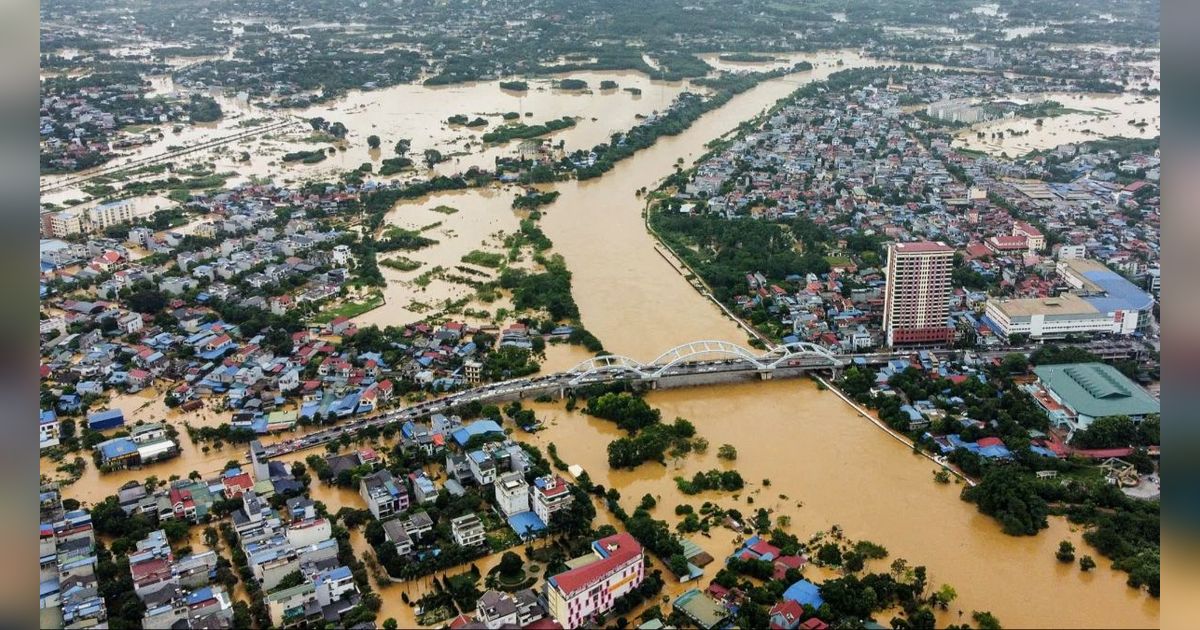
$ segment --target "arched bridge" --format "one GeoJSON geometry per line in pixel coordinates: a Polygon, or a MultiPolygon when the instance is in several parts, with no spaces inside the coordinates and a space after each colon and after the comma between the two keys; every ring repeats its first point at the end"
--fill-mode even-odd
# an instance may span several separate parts
{"type": "MultiPolygon", "coordinates": [[[[452,413],[458,406],[471,403],[490,404],[545,396],[560,397],[568,394],[573,387],[595,383],[622,381],[636,381],[654,388],[713,384],[747,379],[795,376],[809,370],[832,370],[835,375],[852,360],[876,365],[895,359],[907,359],[912,351],[834,355],[824,348],[810,343],[786,344],[758,353],[734,343],[708,340],[688,343],[672,348],[647,363],[618,355],[599,356],[580,363],[568,371],[483,384],[403,408],[356,416],[350,421],[261,447],[258,457],[269,458],[320,446],[344,436],[353,436],[364,429],[415,420],[437,413],[452,413]]],[[[1000,358],[1015,350],[1007,348],[977,354],[980,359],[1000,358]]],[[[1033,346],[1017,350],[1031,351],[1033,346]]]]}
{"type": "Polygon", "coordinates": [[[804,370],[815,369],[837,370],[845,365],[845,361],[821,346],[805,342],[782,345],[765,352],[758,353],[735,343],[717,340],[704,340],[682,344],[666,351],[646,364],[622,355],[602,355],[583,361],[564,374],[570,386],[614,380],[635,380],[655,382],[664,377],[695,375],[717,372],[754,371],[767,378],[778,369],[804,370]]]}
{"type": "Polygon", "coordinates": [[[257,457],[269,458],[322,445],[345,436],[352,436],[365,429],[418,419],[435,413],[450,412],[459,405],[471,403],[490,404],[542,396],[562,397],[575,387],[589,384],[631,381],[654,388],[712,384],[750,379],[770,379],[778,373],[784,376],[796,376],[807,370],[831,370],[836,374],[849,361],[809,342],[778,346],[764,352],[757,352],[727,341],[706,340],[683,344],[670,349],[646,363],[621,355],[603,355],[586,360],[568,371],[485,384],[406,407],[370,415],[357,416],[351,421],[262,447],[257,457]]]}

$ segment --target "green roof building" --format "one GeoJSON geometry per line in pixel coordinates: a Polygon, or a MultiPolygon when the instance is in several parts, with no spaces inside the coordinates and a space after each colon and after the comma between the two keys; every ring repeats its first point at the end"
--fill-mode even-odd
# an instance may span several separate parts
{"type": "Polygon", "coordinates": [[[685,592],[675,599],[672,604],[674,610],[681,612],[699,628],[703,630],[712,630],[726,626],[732,614],[727,608],[706,595],[698,589],[693,588],[685,592]]]}
{"type": "Polygon", "coordinates": [[[1039,400],[1051,413],[1052,419],[1069,425],[1072,430],[1086,429],[1096,418],[1112,416],[1127,416],[1138,421],[1149,415],[1160,413],[1160,402],[1112,366],[1100,362],[1036,366],[1034,371],[1046,393],[1065,409],[1049,409],[1048,401],[1039,400]]]}

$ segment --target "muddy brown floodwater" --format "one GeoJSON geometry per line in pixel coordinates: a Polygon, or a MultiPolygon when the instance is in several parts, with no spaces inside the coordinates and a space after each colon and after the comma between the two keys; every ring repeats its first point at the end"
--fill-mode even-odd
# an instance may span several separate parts
{"type": "Polygon", "coordinates": [[[1038,119],[1023,118],[1001,119],[974,125],[959,132],[954,139],[955,145],[996,155],[1007,153],[1011,158],[1023,155],[1031,151],[1052,148],[1059,145],[1100,139],[1111,136],[1151,139],[1160,134],[1160,100],[1158,96],[1144,96],[1136,94],[1047,93],[1038,96],[1061,103],[1070,113],[1043,119],[1041,125],[1036,124],[1038,119]],[[1002,132],[1003,138],[993,138],[992,134],[1002,132]],[[977,133],[985,133],[985,138],[979,139],[977,133]]]}
{"type": "MultiPolygon", "coordinates": [[[[950,610],[939,614],[940,624],[959,623],[957,611],[990,610],[1008,627],[1157,627],[1160,602],[1126,586],[1124,573],[1102,568],[1087,574],[1054,558],[1059,540],[1071,540],[1081,552],[1101,557],[1064,518],[1050,518],[1050,528],[1033,537],[1005,536],[995,521],[959,499],[961,484],[937,485],[931,475],[939,467],[913,455],[828,392],[818,390],[815,383],[802,379],[651,392],[647,400],[669,420],[679,416],[689,419],[710,445],[707,454],[646,464],[633,471],[610,471],[603,446],[622,434],[612,423],[565,410],[562,404],[535,405],[538,415],[549,427],[534,438],[541,447],[554,441],[563,460],[583,466],[595,483],[620,490],[622,505],[631,512],[645,493],[656,495],[655,517],[675,522],[674,507],[683,502],[698,508],[705,500],[749,514],[761,506],[791,518],[790,531],[804,539],[837,523],[852,540],[867,539],[883,545],[890,551],[887,563],[898,557],[928,566],[930,585],[951,584],[959,593],[950,610]],[[740,493],[709,492],[690,497],[677,491],[674,478],[714,468],[737,468],[748,486],[740,493]],[[731,443],[739,453],[736,462],[725,462],[715,457],[718,446],[731,443]]],[[[695,534],[691,539],[720,560],[734,550],[734,533],[714,528],[711,539],[695,534]]]]}
{"type": "MultiPolygon", "coordinates": [[[[1032,538],[1004,536],[997,523],[958,498],[959,486],[939,486],[931,480],[933,465],[913,455],[833,395],[803,380],[653,392],[648,399],[669,419],[677,415],[689,418],[712,446],[709,455],[681,463],[686,474],[716,466],[715,448],[722,443],[734,444],[741,454],[735,465],[757,490],[765,477],[773,481],[758,501],[792,516],[792,529],[803,537],[837,523],[853,538],[866,538],[884,545],[896,556],[928,566],[932,583],[951,583],[960,597],[940,621],[956,623],[958,610],[991,610],[1008,626],[1157,627],[1160,602],[1124,585],[1125,574],[1104,568],[1087,575],[1055,561],[1053,551],[1062,538],[1100,558],[1062,518],[1051,518],[1049,529],[1032,538]]],[[[561,195],[541,223],[573,273],[573,287],[583,322],[612,351],[646,362],[673,345],[700,339],[722,339],[745,344],[746,334],[694,289],[658,252],[642,221],[643,202],[632,192],[655,184],[671,172],[680,157],[688,164],[705,151],[704,145],[807,81],[822,78],[838,68],[829,62],[842,57],[845,68],[868,63],[851,54],[817,57],[814,71],[762,84],[702,118],[681,135],[664,139],[595,180],[560,184],[561,195]]],[[[557,424],[538,437],[539,444],[555,440],[565,461],[582,464],[597,482],[618,489],[630,510],[644,493],[660,494],[659,517],[673,521],[673,506],[682,499],[671,479],[680,473],[649,465],[634,472],[608,471],[604,447],[617,433],[605,423],[547,405],[544,413],[557,424]]],[[[714,533],[714,541],[697,540],[719,557],[733,546],[714,533]]]]}
{"type": "MultiPolygon", "coordinates": [[[[687,416],[711,445],[709,452],[662,466],[650,463],[633,472],[608,470],[604,446],[619,434],[610,424],[564,410],[561,404],[534,404],[549,428],[530,439],[541,445],[554,441],[563,460],[582,465],[597,483],[620,490],[623,504],[630,510],[645,492],[659,496],[656,516],[675,522],[673,507],[684,500],[697,506],[706,499],[747,512],[763,505],[792,518],[791,530],[803,538],[837,523],[853,539],[869,539],[887,547],[891,554],[928,567],[931,584],[952,583],[960,597],[939,619],[942,624],[958,622],[957,611],[990,610],[1008,627],[1151,627],[1159,625],[1159,602],[1124,584],[1124,574],[1104,568],[1085,574],[1054,560],[1057,541],[1071,539],[1082,552],[1101,558],[1063,518],[1051,518],[1049,529],[1034,537],[1008,537],[995,522],[958,498],[961,486],[933,483],[933,465],[905,449],[833,395],[802,379],[654,392],[648,398],[668,418],[687,416]],[[750,485],[738,496],[715,493],[686,498],[675,489],[673,476],[725,465],[714,457],[718,445],[732,443],[740,453],[735,465],[750,485]]],[[[652,189],[682,160],[684,167],[705,152],[705,143],[724,134],[805,83],[822,78],[839,69],[877,64],[848,50],[788,57],[811,60],[815,70],[763,83],[698,120],[691,128],[621,162],[600,179],[556,184],[562,196],[547,209],[541,224],[573,274],[573,291],[584,325],[601,339],[608,350],[647,362],[672,346],[693,340],[717,339],[746,344],[746,333],[697,292],[664,257],[645,228],[638,189],[652,189]]],[[[481,247],[495,230],[512,230],[511,192],[471,191],[400,204],[388,222],[413,228],[444,220],[443,245],[409,255],[428,266],[452,263],[468,250],[481,247]],[[427,210],[442,203],[460,208],[459,214],[445,216],[427,210]]],[[[515,110],[493,84],[423,92],[413,86],[354,95],[333,107],[336,118],[346,120],[356,137],[371,132],[358,116],[372,121],[387,145],[408,124],[429,124],[424,118],[401,115],[407,97],[438,102],[437,114],[515,110]],[[456,101],[487,93],[485,102],[456,101]],[[360,112],[359,105],[382,108],[380,113],[360,112]]],[[[245,458],[244,448],[232,447],[205,455],[186,443],[183,457],[136,472],[100,476],[93,468],[63,494],[92,502],[112,493],[126,480],[199,471],[207,475],[229,459],[245,458]]],[[[401,591],[413,598],[429,586],[427,580],[382,587],[384,606],[379,619],[395,617],[404,628],[415,624],[411,608],[400,601],[401,591]]],[[[622,106],[620,113],[574,130],[568,146],[587,143],[597,128],[629,121],[634,112],[655,108],[624,108],[627,93],[582,97],[580,103],[602,97],[622,106]]],[[[382,325],[407,323],[412,292],[392,288],[388,306],[361,319],[382,325]]],[[[588,356],[580,347],[550,346],[546,369],[563,370],[588,356]]],[[[356,493],[317,486],[313,495],[335,511],[342,506],[363,506],[356,493]]],[[[735,547],[731,532],[716,530],[711,538],[694,539],[719,559],[735,547]]],[[[182,428],[181,418],[152,405],[136,415],[148,419],[168,418],[182,428]]],[[[542,104],[533,120],[576,112],[542,104]]],[[[361,555],[370,547],[357,531],[351,541],[361,555]]],[[[453,142],[448,129],[437,129],[435,142],[453,142]]],[[[485,573],[499,557],[494,555],[477,563],[485,573]]],[[[406,280],[422,272],[390,274],[389,280],[406,280]]],[[[126,397],[118,404],[137,406],[146,401],[126,397]]],[[[214,421],[190,415],[193,423],[214,421]]],[[[415,150],[423,136],[413,133],[415,150]]],[[[43,473],[54,469],[43,459],[43,473]]]]}

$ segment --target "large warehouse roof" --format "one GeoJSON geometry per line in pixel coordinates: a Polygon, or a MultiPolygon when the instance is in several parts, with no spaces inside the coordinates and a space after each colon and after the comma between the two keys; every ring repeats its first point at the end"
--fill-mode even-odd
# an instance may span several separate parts
{"type": "Polygon", "coordinates": [[[1078,413],[1095,418],[1120,415],[1136,416],[1160,413],[1160,404],[1151,395],[1112,366],[1101,363],[1070,364],[1037,366],[1034,370],[1045,386],[1067,405],[1078,413]]]}

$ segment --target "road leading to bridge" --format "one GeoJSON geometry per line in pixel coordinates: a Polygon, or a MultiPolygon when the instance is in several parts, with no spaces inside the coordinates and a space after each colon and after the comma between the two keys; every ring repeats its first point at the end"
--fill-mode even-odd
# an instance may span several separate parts
{"type": "MultiPolygon", "coordinates": [[[[405,408],[358,418],[349,423],[320,430],[302,437],[279,442],[264,448],[263,456],[270,458],[324,445],[345,435],[353,436],[364,429],[415,420],[471,403],[491,404],[548,395],[560,399],[577,387],[618,382],[642,385],[653,389],[709,385],[741,381],[799,377],[811,371],[827,371],[835,375],[854,362],[876,365],[913,356],[913,351],[848,354],[834,354],[820,346],[808,343],[787,344],[759,353],[730,342],[706,340],[687,343],[670,349],[645,364],[620,355],[605,355],[586,360],[570,370],[553,374],[510,380],[479,386],[405,408]]],[[[1138,348],[1132,342],[1096,341],[1078,346],[1102,356],[1135,353],[1138,348]]],[[[1037,345],[974,353],[979,359],[990,360],[1014,353],[1032,352],[1037,345]]]]}

